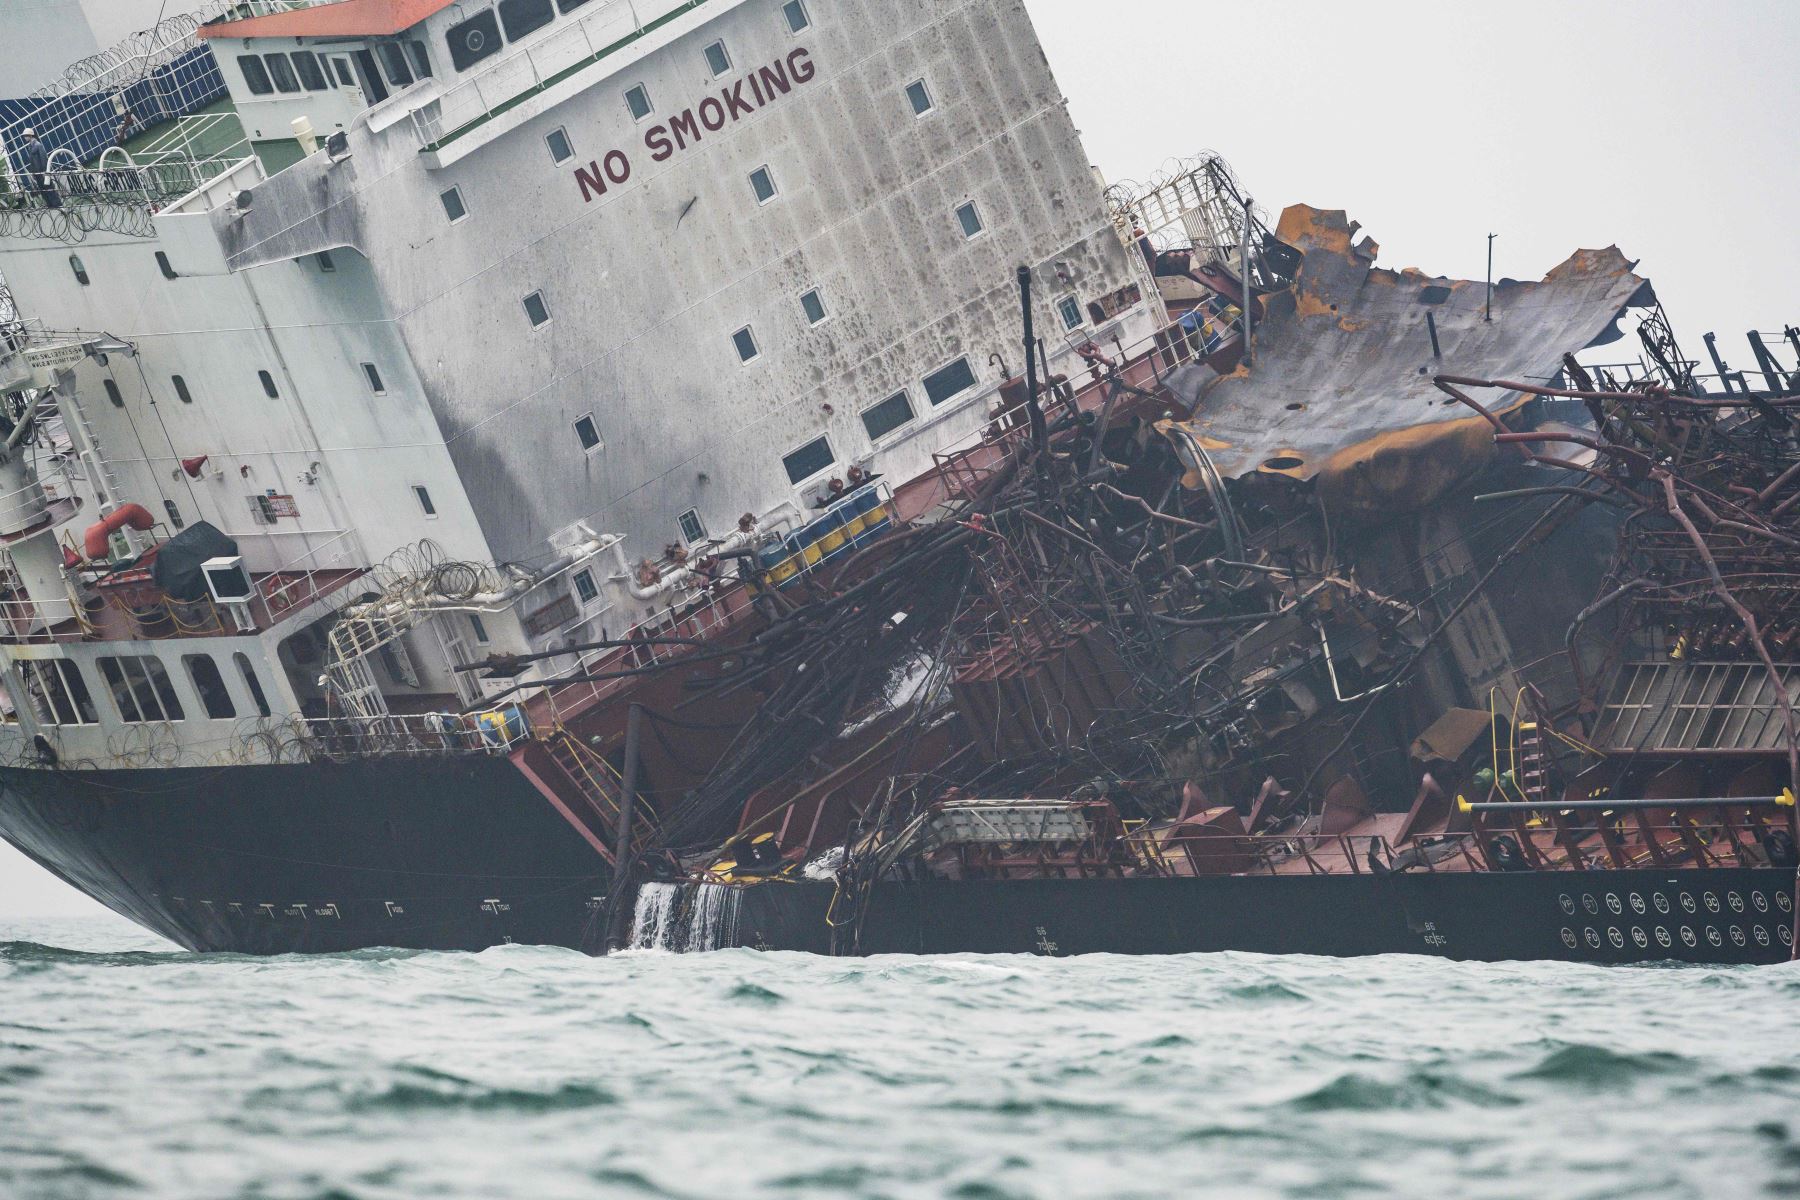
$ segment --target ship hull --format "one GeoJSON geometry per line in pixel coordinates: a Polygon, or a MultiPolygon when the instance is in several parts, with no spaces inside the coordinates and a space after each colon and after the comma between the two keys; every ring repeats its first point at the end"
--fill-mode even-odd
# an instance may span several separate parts
{"type": "MultiPolygon", "coordinates": [[[[858,953],[1156,954],[1231,951],[1340,956],[1417,953],[1467,960],[1554,960],[1605,963],[1668,961],[1757,964],[1789,961],[1795,934],[1796,873],[1789,869],[1717,869],[1320,876],[1238,876],[1162,879],[1058,879],[880,884],[875,890],[862,926],[858,953]]],[[[834,887],[809,883],[745,888],[730,932],[734,944],[827,953],[835,950],[826,918],[834,887]]],[[[848,930],[841,930],[836,952],[849,950],[848,930]]]]}
{"type": "Polygon", "coordinates": [[[0,835],[66,881],[129,918],[191,950],[256,953],[337,952],[377,946],[469,951],[509,942],[588,946],[596,936],[607,879],[606,865],[505,758],[474,757],[224,767],[111,770],[0,770],[0,835]]]}

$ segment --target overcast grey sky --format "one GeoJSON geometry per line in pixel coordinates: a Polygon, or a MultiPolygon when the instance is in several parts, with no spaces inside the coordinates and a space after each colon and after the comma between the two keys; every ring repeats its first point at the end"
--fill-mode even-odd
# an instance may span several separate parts
{"type": "MultiPolygon", "coordinates": [[[[1618,244],[1655,283],[1688,353],[1701,353],[1700,334],[1713,328],[1732,367],[1752,366],[1742,333],[1800,322],[1800,290],[1789,273],[1800,267],[1800,161],[1792,143],[1800,102],[1800,1],[1696,3],[1653,0],[1362,3],[1026,0],[1091,157],[1111,180],[1147,177],[1170,159],[1210,149],[1227,157],[1258,202],[1273,214],[1294,201],[1347,210],[1381,244],[1381,264],[1481,279],[1488,234],[1496,232],[1496,275],[1536,279],[1576,248],[1618,244]]],[[[94,904],[0,845],[0,916],[94,911],[94,904]]]]}

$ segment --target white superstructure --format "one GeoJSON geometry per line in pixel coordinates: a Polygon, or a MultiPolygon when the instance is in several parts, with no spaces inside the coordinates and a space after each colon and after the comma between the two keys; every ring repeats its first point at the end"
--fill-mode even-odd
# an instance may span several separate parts
{"type": "Polygon", "coordinates": [[[9,600],[10,657],[58,663],[8,671],[22,745],[43,734],[62,755],[103,761],[144,725],[178,761],[243,760],[245,718],[453,710],[479,698],[478,684],[449,668],[496,650],[539,650],[619,634],[695,591],[686,555],[748,546],[801,525],[852,468],[900,481],[931,469],[932,454],[980,434],[1005,377],[1022,372],[1016,269],[1033,269],[1035,320],[1052,370],[1076,374],[1075,346],[1141,343],[1160,323],[1141,264],[1119,239],[1020,0],[502,0],[494,7],[436,0],[346,0],[328,5],[257,2],[202,30],[235,109],[185,115],[161,141],[155,174],[126,148],[65,158],[35,180],[20,160],[22,120],[0,131],[13,161],[0,226],[0,268],[17,302],[11,379],[45,424],[26,438],[23,466],[67,495],[10,545],[22,590],[9,600]],[[71,561],[95,521],[136,503],[158,527],[121,531],[109,552],[125,557],[204,519],[236,541],[259,597],[243,608],[160,623],[103,616],[95,562],[71,561]],[[138,688],[119,656],[157,660],[183,717],[103,701],[138,688]],[[213,671],[183,661],[198,653],[216,658],[230,702],[211,703],[213,671]],[[95,703],[82,707],[55,675],[73,668],[95,703]],[[218,122],[234,118],[242,134],[219,147],[218,122]]]}

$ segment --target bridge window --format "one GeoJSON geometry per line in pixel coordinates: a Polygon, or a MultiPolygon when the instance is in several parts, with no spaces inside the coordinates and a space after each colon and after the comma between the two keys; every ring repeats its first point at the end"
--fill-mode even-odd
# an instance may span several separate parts
{"type": "Polygon", "coordinates": [[[189,654],[182,657],[195,691],[202,703],[208,718],[216,720],[231,719],[236,716],[235,707],[216,663],[210,654],[189,654]]]}
{"type": "Polygon", "coordinates": [[[267,717],[271,715],[271,709],[254,668],[246,654],[242,652],[236,652],[233,656],[260,716],[267,717]]]}
{"type": "Polygon", "coordinates": [[[557,0],[559,10],[565,14],[589,2],[589,0],[557,0]]]}
{"type": "Polygon", "coordinates": [[[500,0],[498,7],[501,21],[509,41],[515,41],[549,23],[555,17],[550,0],[500,0]]]}
{"type": "Polygon", "coordinates": [[[299,82],[286,55],[282,53],[272,53],[264,56],[265,63],[276,90],[282,93],[295,93],[301,90],[299,82]]]}
{"type": "Polygon", "coordinates": [[[835,461],[835,456],[827,438],[822,436],[784,456],[783,464],[791,483],[797,485],[831,467],[835,461]]]}
{"type": "Polygon", "coordinates": [[[248,54],[238,56],[237,61],[248,89],[254,95],[267,95],[274,90],[267,70],[259,56],[248,54]]]}
{"type": "Polygon", "coordinates": [[[409,38],[404,44],[412,65],[415,77],[420,79],[431,78],[433,74],[428,52],[423,41],[409,38]]]}
{"type": "Polygon", "coordinates": [[[810,26],[811,22],[805,6],[803,0],[789,0],[783,7],[783,12],[791,32],[797,34],[810,26]]]}
{"type": "Polygon", "coordinates": [[[453,27],[446,33],[446,42],[451,52],[453,69],[463,71],[477,62],[498,52],[502,46],[498,21],[493,9],[486,9],[467,20],[453,27]]]}
{"type": "Polygon", "coordinates": [[[97,723],[97,712],[78,665],[67,659],[19,660],[17,665],[27,699],[40,723],[59,725],[84,725],[97,723]]]}
{"type": "Polygon", "coordinates": [[[862,419],[871,440],[877,440],[903,426],[914,419],[915,414],[908,395],[903,390],[861,413],[862,419]]]}
{"type": "Polygon", "coordinates": [[[974,386],[975,376],[966,358],[960,358],[926,377],[924,383],[928,399],[933,406],[939,405],[956,395],[974,386]]]}
{"type": "Polygon", "coordinates": [[[300,81],[308,91],[327,91],[331,86],[324,73],[315,54],[309,51],[295,51],[290,56],[292,64],[300,81]]]}
{"type": "Polygon", "coordinates": [[[414,82],[405,50],[398,42],[382,42],[375,47],[385,78],[396,88],[403,88],[414,82]]]}
{"type": "Polygon", "coordinates": [[[128,723],[174,722],[185,719],[182,707],[165,668],[159,659],[153,656],[107,656],[96,660],[122,719],[128,723]]]}

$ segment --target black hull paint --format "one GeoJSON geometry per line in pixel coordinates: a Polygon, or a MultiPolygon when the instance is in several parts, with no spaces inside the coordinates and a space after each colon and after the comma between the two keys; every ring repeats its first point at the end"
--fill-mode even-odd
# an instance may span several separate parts
{"type": "Polygon", "coordinates": [[[506,759],[480,757],[283,765],[117,770],[0,770],[0,835],[70,883],[113,909],[189,949],[254,953],[331,952],[379,946],[472,951],[509,941],[586,947],[599,923],[593,898],[605,895],[606,865],[506,759]]]}
{"type": "MultiPolygon", "coordinates": [[[[596,950],[607,878],[604,864],[508,761],[483,758],[206,768],[56,771],[0,769],[0,834],[63,878],[128,917],[190,949],[254,953],[333,952],[381,946],[470,951],[511,941],[596,950]]],[[[1795,936],[1796,874],[1790,870],[1724,868],[1704,870],[1051,880],[890,883],[877,887],[862,928],[861,953],[1177,953],[1233,950],[1342,956],[1417,952],[1457,959],[1765,963],[1788,961],[1795,936]]],[[[732,940],[739,945],[829,953],[851,949],[843,930],[836,947],[824,918],[834,890],[830,883],[763,884],[743,890],[732,940]]]]}
{"type": "MultiPolygon", "coordinates": [[[[1758,964],[1789,961],[1795,933],[1796,876],[1792,870],[1722,868],[1701,870],[1312,876],[932,882],[878,886],[862,929],[861,953],[1174,953],[1239,951],[1347,956],[1406,952],[1485,961],[1544,959],[1604,963],[1667,961],[1758,964]]],[[[824,918],[833,890],[830,884],[768,885],[747,889],[739,906],[737,943],[771,949],[833,950],[824,918]]]]}

